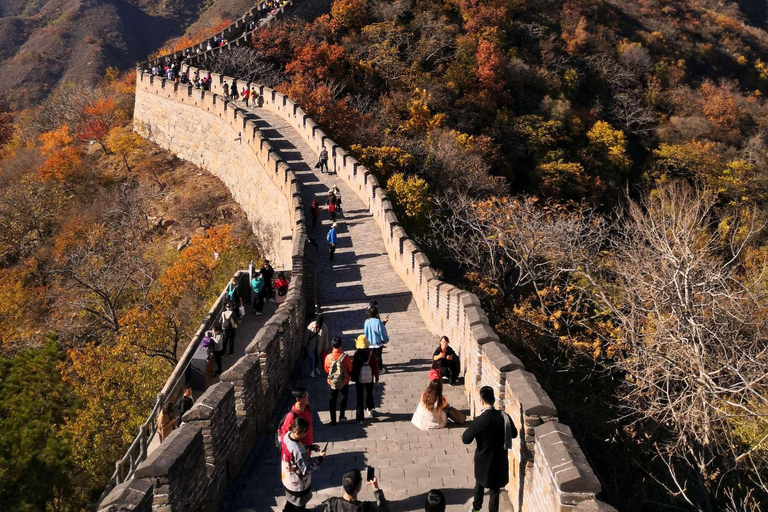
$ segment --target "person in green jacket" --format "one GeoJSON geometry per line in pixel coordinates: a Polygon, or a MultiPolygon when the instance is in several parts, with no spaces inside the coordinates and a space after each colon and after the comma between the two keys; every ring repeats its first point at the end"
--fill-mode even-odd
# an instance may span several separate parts
{"type": "Polygon", "coordinates": [[[251,284],[253,293],[253,301],[252,306],[253,312],[257,315],[263,315],[264,295],[265,282],[260,272],[256,272],[251,280],[251,284]]]}

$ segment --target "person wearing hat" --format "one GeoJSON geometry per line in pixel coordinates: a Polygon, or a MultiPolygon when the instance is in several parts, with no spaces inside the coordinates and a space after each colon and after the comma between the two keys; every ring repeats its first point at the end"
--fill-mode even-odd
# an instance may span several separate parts
{"type": "Polygon", "coordinates": [[[270,302],[275,302],[275,300],[272,296],[273,290],[273,284],[274,270],[270,264],[270,260],[265,259],[263,265],[260,270],[261,275],[264,280],[264,295],[266,299],[270,302]]]}
{"type": "Polygon", "coordinates": [[[336,228],[338,223],[334,222],[331,228],[326,237],[326,240],[330,243],[329,255],[329,259],[332,260],[334,259],[334,255],[336,248],[337,239],[337,235],[336,228]]]}
{"type": "Polygon", "coordinates": [[[366,418],[373,418],[373,412],[375,408],[373,396],[373,388],[375,383],[378,383],[379,375],[378,362],[374,351],[370,349],[368,340],[363,333],[356,338],[356,351],[353,358],[353,365],[351,375],[351,380],[355,382],[356,396],[356,420],[359,424],[366,418]]]}

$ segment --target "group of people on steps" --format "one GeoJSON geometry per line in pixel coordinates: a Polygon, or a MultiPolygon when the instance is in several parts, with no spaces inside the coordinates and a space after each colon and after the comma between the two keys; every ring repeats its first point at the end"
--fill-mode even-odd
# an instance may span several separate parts
{"type": "MultiPolygon", "coordinates": [[[[331,427],[346,420],[350,384],[354,382],[356,395],[355,419],[358,425],[375,418],[374,388],[385,369],[383,362],[383,350],[390,340],[386,327],[388,317],[380,318],[377,300],[372,300],[366,310],[362,333],[355,338],[355,350],[352,355],[345,353],[341,336],[330,336],[330,329],[323,314],[318,314],[307,328],[306,346],[311,378],[325,374],[328,387],[328,404],[331,427]]],[[[479,390],[480,413],[462,434],[463,444],[476,442],[475,465],[475,484],[471,511],[481,511],[486,489],[489,493],[489,512],[498,512],[500,490],[508,481],[508,451],[518,431],[507,413],[494,408],[495,396],[492,388],[486,386],[479,390]]],[[[303,511],[312,497],[311,474],[322,467],[327,450],[315,444],[309,391],[303,386],[292,389],[293,406],[280,422],[275,440],[281,451],[281,478],[286,494],[285,511],[303,511]]],[[[443,391],[443,383],[456,384],[460,375],[459,357],[449,344],[449,339],[444,335],[433,354],[426,388],[421,396],[412,420],[417,428],[425,430],[445,427],[447,422],[445,409],[450,407],[443,391]]],[[[372,470],[368,475],[368,483],[374,490],[375,502],[363,504],[356,499],[363,485],[362,473],[358,468],[346,472],[342,480],[343,496],[330,498],[323,503],[325,512],[372,510],[386,511],[390,508],[372,470]]],[[[425,502],[425,511],[445,510],[445,495],[438,489],[429,490],[425,502]]]]}

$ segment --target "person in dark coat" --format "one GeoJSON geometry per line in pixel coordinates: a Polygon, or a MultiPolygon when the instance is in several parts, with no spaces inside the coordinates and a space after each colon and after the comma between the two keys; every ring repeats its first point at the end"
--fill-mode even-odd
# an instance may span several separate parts
{"type": "Polygon", "coordinates": [[[505,413],[494,408],[495,398],[493,388],[484,385],[479,391],[481,403],[481,414],[472,421],[462,436],[463,444],[470,444],[477,440],[476,452],[474,457],[475,475],[476,482],[472,510],[477,512],[481,511],[485,489],[489,489],[489,512],[499,512],[499,490],[509,482],[508,450],[511,439],[517,436],[517,431],[509,416],[505,413]]]}

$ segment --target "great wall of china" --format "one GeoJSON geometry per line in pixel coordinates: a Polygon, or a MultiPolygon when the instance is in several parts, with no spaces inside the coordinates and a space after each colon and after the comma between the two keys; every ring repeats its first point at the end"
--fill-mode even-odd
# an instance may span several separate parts
{"type": "MultiPolygon", "coordinates": [[[[360,218],[376,230],[349,231],[351,243],[384,245],[382,255],[413,307],[403,309],[422,330],[436,338],[446,334],[460,355],[464,377],[463,395],[471,415],[479,410],[478,388],[488,385],[496,389],[497,406],[507,411],[522,432],[509,451],[510,479],[507,491],[511,509],[526,512],[614,510],[596,498],[601,486],[569,428],[559,422],[556,408],[533,376],[498,338],[476,296],[440,280],[425,255],[401,227],[385,192],[373,174],[335,142],[290,98],[263,85],[239,82],[260,92],[260,104],[249,108],[222,97],[222,85],[234,79],[214,73],[211,91],[204,91],[146,74],[143,65],[137,72],[135,122],[138,131],[158,145],[218,176],[227,185],[255,228],[270,235],[269,254],[276,266],[293,271],[289,296],[249,343],[245,355],[208,388],[184,417],[184,422],[160,447],[135,459],[112,483],[117,484],[101,502],[99,511],[214,511],[238,508],[224,502],[227,489],[247,466],[248,455],[269,437],[269,421],[277,409],[290,375],[300,358],[307,313],[314,304],[316,249],[308,243],[306,187],[313,173],[298,170],[295,162],[317,157],[323,147],[328,150],[330,170],[356,201],[345,199],[345,211],[359,203],[360,218]],[[285,147],[278,147],[273,128],[305,156],[289,161],[285,147]]],[[[258,19],[258,5],[222,33],[233,46],[248,45],[247,23],[256,19],[262,25],[291,9],[290,1],[269,19],[258,19]]],[[[197,53],[208,41],[191,48],[181,70],[207,72],[199,67],[209,52],[197,53]]],[[[459,476],[473,486],[471,462],[462,454],[462,467],[454,467],[450,479],[459,476]]],[[[318,294],[322,295],[323,280],[317,278],[318,294]]],[[[272,509],[275,499],[262,509],[272,509]]],[[[443,483],[454,481],[443,476],[443,483]]],[[[216,47],[211,52],[227,51],[216,47]]]]}

